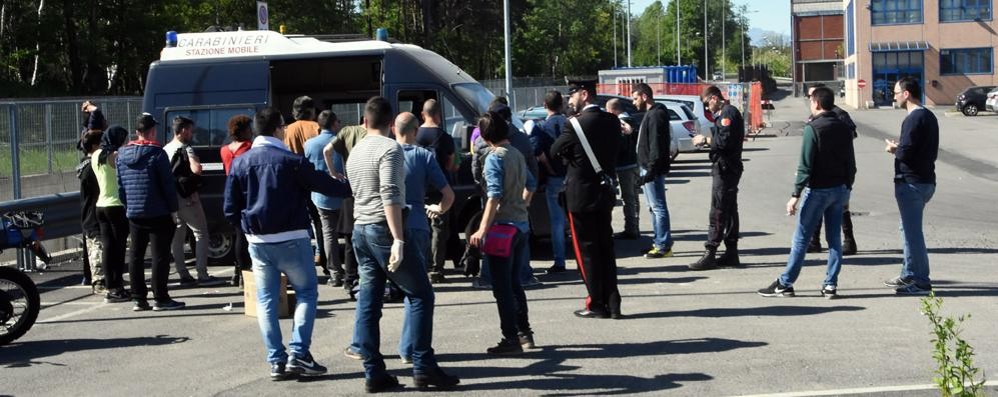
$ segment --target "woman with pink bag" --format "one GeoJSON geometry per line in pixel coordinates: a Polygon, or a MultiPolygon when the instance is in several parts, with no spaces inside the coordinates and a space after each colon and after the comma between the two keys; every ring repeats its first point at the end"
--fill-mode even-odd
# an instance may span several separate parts
{"type": "Polygon", "coordinates": [[[536,187],[536,181],[527,169],[525,157],[510,145],[508,138],[509,127],[501,115],[488,111],[480,120],[478,125],[483,139],[489,144],[491,150],[485,160],[483,175],[486,182],[487,201],[478,231],[469,238],[471,244],[482,249],[492,270],[492,289],[498,308],[503,339],[494,347],[487,349],[488,354],[499,355],[521,354],[524,348],[534,348],[533,334],[529,324],[527,301],[520,279],[519,270],[529,258],[529,223],[527,206],[536,187]]]}

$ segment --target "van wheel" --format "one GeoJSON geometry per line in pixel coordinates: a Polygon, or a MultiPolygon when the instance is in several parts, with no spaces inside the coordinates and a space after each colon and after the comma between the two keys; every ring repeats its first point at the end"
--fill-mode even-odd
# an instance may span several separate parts
{"type": "Polygon", "coordinates": [[[967,116],[975,116],[977,115],[979,110],[976,104],[967,104],[963,109],[963,114],[967,116]]]}
{"type": "Polygon", "coordinates": [[[208,257],[209,265],[221,265],[228,266],[234,264],[235,238],[233,233],[210,234],[209,242],[208,257]]]}

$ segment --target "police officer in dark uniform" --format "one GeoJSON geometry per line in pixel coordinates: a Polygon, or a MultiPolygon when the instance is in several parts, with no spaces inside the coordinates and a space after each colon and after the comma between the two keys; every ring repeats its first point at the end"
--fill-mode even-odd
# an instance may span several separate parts
{"type": "MultiPolygon", "coordinates": [[[[710,144],[709,156],[712,163],[712,197],[709,217],[708,240],[705,244],[705,253],[699,260],[688,266],[692,270],[707,270],[719,267],[736,267],[741,265],[738,256],[739,220],[737,202],[738,184],[743,171],[742,154],[744,135],[744,120],[739,110],[725,101],[718,87],[713,85],[706,88],[701,96],[706,108],[714,114],[715,122],[715,132],[710,144]],[[715,258],[716,252],[723,240],[726,249],[720,258],[715,258]]],[[[695,136],[694,145],[703,145],[708,140],[703,136],[695,136]]]]}
{"type": "Polygon", "coordinates": [[[576,114],[573,118],[582,130],[602,171],[598,173],[586,153],[573,122],[566,122],[562,132],[552,146],[550,156],[557,161],[562,161],[567,167],[565,190],[569,221],[577,263],[588,291],[585,308],[574,312],[576,316],[584,318],[620,318],[621,297],[617,285],[617,274],[611,216],[616,199],[611,179],[615,176],[615,169],[621,130],[620,123],[617,117],[600,109],[594,102],[596,98],[596,80],[591,80],[569,81],[569,105],[576,114]]]}

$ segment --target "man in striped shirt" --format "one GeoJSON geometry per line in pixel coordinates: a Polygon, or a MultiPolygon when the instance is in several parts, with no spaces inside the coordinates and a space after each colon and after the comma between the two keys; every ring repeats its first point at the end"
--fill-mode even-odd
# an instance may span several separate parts
{"type": "Polygon", "coordinates": [[[400,386],[397,378],[388,374],[380,348],[379,324],[386,281],[388,277],[403,290],[411,305],[412,327],[419,336],[414,342],[412,355],[414,382],[420,388],[433,385],[440,387],[454,386],[459,382],[458,378],[446,374],[438,366],[430,344],[432,329],[433,292],[424,268],[403,262],[405,240],[403,228],[403,210],[405,203],[404,153],[401,146],[388,135],[393,112],[386,98],[374,97],[365,104],[364,120],[368,135],[354,147],[347,161],[346,172],[353,188],[355,225],[352,238],[360,279],[360,290],[357,295],[356,321],[353,340],[364,360],[367,393],[373,393],[394,389],[400,386]]]}

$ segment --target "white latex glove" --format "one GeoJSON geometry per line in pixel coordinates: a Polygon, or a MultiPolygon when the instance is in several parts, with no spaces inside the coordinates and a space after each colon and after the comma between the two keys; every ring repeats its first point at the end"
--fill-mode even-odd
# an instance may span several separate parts
{"type": "Polygon", "coordinates": [[[430,219],[435,219],[442,215],[442,207],[438,204],[433,204],[425,207],[427,217],[430,219]]]}
{"type": "Polygon", "coordinates": [[[399,268],[402,263],[403,259],[404,246],[405,242],[401,240],[394,240],[392,245],[389,259],[388,268],[389,272],[395,272],[399,268]]]}

